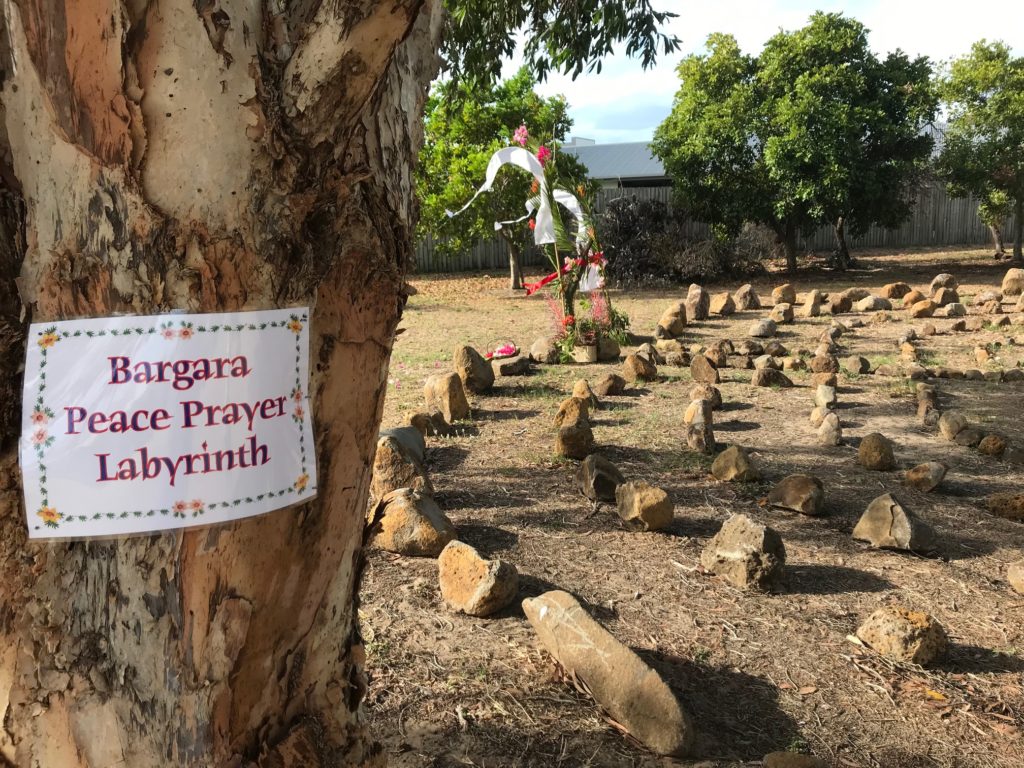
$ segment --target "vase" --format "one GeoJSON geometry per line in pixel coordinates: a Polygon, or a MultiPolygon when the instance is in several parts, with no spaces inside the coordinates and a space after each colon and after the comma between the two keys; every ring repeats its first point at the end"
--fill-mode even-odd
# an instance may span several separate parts
{"type": "Polygon", "coordinates": [[[594,345],[588,345],[574,346],[572,354],[573,358],[576,363],[585,364],[597,363],[598,354],[597,356],[598,348],[595,343],[594,345]]]}

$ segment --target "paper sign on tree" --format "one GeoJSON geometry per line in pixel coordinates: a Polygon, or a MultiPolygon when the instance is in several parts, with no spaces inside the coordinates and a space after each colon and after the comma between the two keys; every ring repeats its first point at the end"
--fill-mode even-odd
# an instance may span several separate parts
{"type": "Polygon", "coordinates": [[[222,522],[268,512],[316,495],[315,457],[308,400],[308,309],[291,309],[236,313],[88,319],[31,325],[27,353],[20,455],[30,538],[66,538],[137,533],[222,522]]]}

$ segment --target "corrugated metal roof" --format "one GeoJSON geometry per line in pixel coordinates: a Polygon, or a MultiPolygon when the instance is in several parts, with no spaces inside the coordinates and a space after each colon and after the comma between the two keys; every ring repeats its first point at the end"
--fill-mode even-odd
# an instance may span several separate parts
{"type": "Polygon", "coordinates": [[[601,180],[663,178],[665,173],[662,163],[651,154],[650,145],[646,142],[621,143],[585,145],[564,145],[560,150],[574,155],[588,168],[591,178],[601,180]]]}

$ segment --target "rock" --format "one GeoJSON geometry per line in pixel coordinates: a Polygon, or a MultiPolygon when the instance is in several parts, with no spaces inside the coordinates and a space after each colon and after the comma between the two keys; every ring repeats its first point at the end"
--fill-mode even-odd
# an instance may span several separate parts
{"type": "Polygon", "coordinates": [[[874,499],[860,518],[853,531],[853,539],[868,542],[872,548],[912,551],[918,553],[927,553],[933,550],[935,546],[934,534],[930,526],[914,517],[890,494],[885,494],[874,499]]]}
{"type": "Polygon", "coordinates": [[[945,306],[954,303],[959,302],[959,297],[956,291],[950,288],[940,288],[932,294],[932,301],[939,306],[945,306]]]}
{"type": "Polygon", "coordinates": [[[821,313],[821,305],[823,300],[821,292],[817,290],[811,290],[807,295],[804,302],[799,311],[800,316],[805,318],[818,317],[821,313]]]}
{"type": "MultiPolygon", "coordinates": [[[[949,318],[965,317],[967,313],[967,308],[961,303],[957,302],[953,302],[942,307],[942,316],[949,318]]],[[[935,315],[939,316],[939,311],[936,309],[935,315]]]]}
{"type": "Polygon", "coordinates": [[[647,531],[660,530],[671,525],[673,518],[673,504],[665,491],[643,482],[625,482],[618,485],[615,492],[618,515],[631,530],[647,531]]]}
{"type": "Polygon", "coordinates": [[[866,374],[870,372],[871,366],[870,362],[867,358],[860,356],[851,356],[844,359],[843,365],[849,373],[856,374],[866,374]]]}
{"type": "Polygon", "coordinates": [[[713,424],[712,405],[711,401],[702,399],[692,400],[685,411],[683,420],[684,424],[704,424],[709,425],[713,424]]]}
{"type": "Polygon", "coordinates": [[[733,445],[721,452],[715,459],[711,468],[712,475],[721,482],[737,481],[742,482],[756,481],[761,479],[761,473],[752,460],[747,450],[741,446],[733,445]]]}
{"type": "Polygon", "coordinates": [[[1009,565],[1007,572],[1007,580],[1011,587],[1019,594],[1024,594],[1024,560],[1021,560],[1009,565]]]}
{"type": "Polygon", "coordinates": [[[777,325],[773,320],[765,318],[757,321],[751,325],[748,331],[748,335],[755,338],[769,338],[773,336],[777,333],[777,325]]]}
{"type": "Polygon", "coordinates": [[[975,447],[979,445],[984,436],[980,430],[969,427],[958,432],[954,440],[956,444],[967,447],[975,447]]]}
{"type": "Polygon", "coordinates": [[[928,299],[928,296],[918,290],[913,290],[902,297],[902,306],[905,308],[910,308],[915,304],[928,299]]]}
{"type": "Polygon", "coordinates": [[[769,355],[762,355],[754,359],[753,364],[755,370],[769,369],[780,370],[782,367],[778,359],[769,355]]]}
{"type": "Polygon", "coordinates": [[[572,397],[585,401],[591,410],[597,410],[601,407],[597,397],[591,388],[587,380],[583,379],[579,379],[574,384],[572,392],[572,397]]]}
{"type": "Polygon", "coordinates": [[[833,372],[812,373],[811,380],[811,384],[816,387],[823,385],[832,387],[836,387],[838,382],[837,374],[833,372]]]}
{"type": "Polygon", "coordinates": [[[716,295],[710,299],[710,313],[722,316],[728,316],[734,314],[736,310],[735,302],[728,292],[724,292],[716,295]]]}
{"type": "Polygon", "coordinates": [[[716,366],[706,357],[702,355],[696,355],[691,362],[690,369],[692,380],[700,383],[715,384],[720,383],[720,375],[716,366]]]}
{"type": "Polygon", "coordinates": [[[503,376],[507,377],[518,376],[525,376],[529,374],[531,370],[531,361],[529,357],[518,355],[513,357],[497,359],[491,361],[492,370],[495,376],[503,376]]]}
{"type": "Polygon", "coordinates": [[[652,381],[656,379],[657,375],[657,367],[653,361],[635,353],[631,353],[625,357],[622,369],[622,374],[624,379],[629,382],[634,383],[638,381],[652,381]]]}
{"type": "Polygon", "coordinates": [[[873,375],[891,377],[899,375],[899,371],[895,366],[887,364],[883,364],[876,367],[873,375]]]}
{"type": "Polygon", "coordinates": [[[694,321],[707,320],[709,316],[710,304],[710,298],[708,293],[700,286],[692,283],[689,287],[687,297],[685,301],[686,317],[694,321]]]}
{"type": "Polygon", "coordinates": [[[455,539],[456,532],[454,527],[430,496],[407,488],[400,488],[385,495],[374,506],[368,525],[373,545],[384,550],[408,556],[437,557],[448,543],[455,539]]]}
{"type": "Polygon", "coordinates": [[[1024,381],[1024,369],[1018,368],[1012,368],[1003,372],[1003,382],[1019,382],[1024,381]]]}
{"type": "Polygon", "coordinates": [[[792,284],[786,283],[773,289],[772,294],[773,304],[787,303],[791,305],[796,303],[797,299],[796,290],[792,284]]]}
{"type": "Polygon", "coordinates": [[[763,354],[764,348],[761,343],[753,340],[747,340],[740,342],[737,348],[737,353],[742,355],[755,356],[763,354]]]}
{"type": "Polygon", "coordinates": [[[979,346],[974,349],[974,355],[978,364],[984,364],[990,361],[992,357],[991,353],[985,346],[979,346]]]}
{"type": "Polygon", "coordinates": [[[764,353],[774,357],[782,357],[788,354],[788,351],[786,347],[776,340],[774,340],[767,343],[764,348],[764,353]]]}
{"type": "Polygon", "coordinates": [[[854,303],[870,297],[872,294],[868,288],[862,287],[852,287],[843,291],[841,295],[842,295],[850,299],[854,303]]]}
{"type": "Polygon", "coordinates": [[[751,284],[745,284],[734,293],[733,297],[736,308],[741,311],[761,308],[761,303],[759,297],[751,284]]]}
{"type": "Polygon", "coordinates": [[[514,566],[500,559],[488,560],[482,557],[476,549],[466,543],[455,540],[445,546],[438,558],[440,592],[443,599],[453,609],[471,616],[482,617],[489,616],[510,604],[518,594],[518,573],[514,566]]]}
{"type": "Polygon", "coordinates": [[[967,317],[965,321],[965,327],[967,331],[974,332],[981,331],[984,327],[986,321],[984,317],[978,316],[967,317]]]}
{"type": "Polygon", "coordinates": [[[825,446],[834,446],[839,445],[842,441],[842,430],[838,416],[833,411],[825,416],[818,430],[817,436],[819,444],[825,446]]]}
{"type": "Polygon", "coordinates": [[[801,371],[807,370],[808,366],[804,359],[796,357],[786,357],[782,359],[782,370],[801,371]]]}
{"type": "Polygon", "coordinates": [[[892,309],[892,303],[887,299],[873,295],[857,301],[854,308],[859,312],[868,312],[887,311],[892,309]]]}
{"type": "Polygon", "coordinates": [[[598,339],[598,360],[602,362],[617,361],[621,352],[619,344],[614,339],[602,334],[598,339]]]}
{"type": "Polygon", "coordinates": [[[822,514],[824,505],[824,490],[823,485],[819,479],[813,476],[805,474],[795,474],[786,477],[772,488],[768,496],[768,501],[771,506],[786,509],[810,516],[817,516],[822,514]]]}
{"type": "Polygon", "coordinates": [[[670,337],[677,337],[683,334],[687,321],[686,303],[681,301],[666,309],[658,323],[659,327],[664,328],[670,337]]]}
{"type": "Polygon", "coordinates": [[[768,368],[755,371],[751,379],[751,385],[759,387],[776,387],[787,388],[793,386],[793,382],[781,371],[768,368]]]}
{"type": "Polygon", "coordinates": [[[435,375],[428,378],[424,387],[424,396],[428,410],[438,410],[449,423],[470,417],[470,410],[461,378],[455,373],[445,375],[435,375]]]}
{"type": "Polygon", "coordinates": [[[833,409],[837,402],[837,395],[835,387],[822,384],[817,387],[815,394],[815,404],[819,407],[825,409],[833,409]]]}
{"type": "Polygon", "coordinates": [[[912,287],[908,284],[904,282],[897,282],[884,285],[882,289],[882,293],[885,298],[892,300],[897,299],[901,299],[912,291],[912,287]]]}
{"type": "Polygon", "coordinates": [[[910,307],[909,311],[912,318],[924,318],[933,316],[939,305],[929,299],[925,299],[914,304],[910,307]]]}
{"type": "Polygon", "coordinates": [[[943,412],[938,424],[940,433],[948,440],[953,441],[959,432],[967,428],[967,419],[961,412],[953,410],[943,412]]]}
{"type": "Polygon", "coordinates": [[[705,547],[701,556],[701,564],[705,570],[722,578],[739,588],[753,587],[759,589],[768,590],[778,585],[782,578],[786,555],[782,540],[778,533],[769,527],[756,523],[744,515],[734,514],[728,518],[721,528],[705,547]]]}
{"type": "Polygon", "coordinates": [[[577,486],[584,496],[592,500],[599,501],[613,502],[617,499],[615,493],[617,487],[625,481],[621,473],[608,459],[596,454],[590,454],[582,462],[577,472],[576,477],[577,486]]]}
{"type": "Polygon", "coordinates": [[[950,326],[951,332],[964,332],[967,330],[966,325],[966,321],[962,320],[957,320],[950,326]]]}
{"type": "Polygon", "coordinates": [[[677,352],[670,352],[665,357],[665,363],[670,366],[677,367],[688,367],[690,361],[688,356],[683,353],[677,352]]]}
{"type": "Polygon", "coordinates": [[[529,354],[530,359],[537,363],[546,364],[554,364],[560,362],[560,351],[553,337],[540,337],[531,346],[529,354]]]}
{"type": "Polygon", "coordinates": [[[809,418],[811,425],[816,428],[820,427],[827,415],[831,412],[830,408],[823,406],[815,406],[811,411],[809,418]]]}
{"type": "Polygon", "coordinates": [[[938,332],[936,326],[932,323],[927,323],[922,326],[921,331],[921,337],[931,337],[937,335],[938,332]]]}
{"type": "Polygon", "coordinates": [[[776,303],[773,307],[769,314],[769,319],[776,323],[783,324],[789,324],[793,322],[794,316],[792,305],[788,303],[776,303]]]}
{"type": "Polygon", "coordinates": [[[416,461],[422,464],[425,460],[426,443],[424,438],[425,432],[412,425],[382,429],[379,433],[378,440],[384,437],[393,437],[403,446],[408,454],[416,461]]]}
{"type": "Polygon", "coordinates": [[[626,380],[617,374],[612,373],[607,375],[597,382],[594,388],[595,395],[602,397],[622,395],[625,390],[626,384],[626,380]]]}
{"type": "Polygon", "coordinates": [[[909,342],[905,342],[900,347],[901,356],[904,360],[913,361],[917,360],[917,350],[915,346],[909,342]]]}
{"type": "Polygon", "coordinates": [[[997,301],[989,301],[981,305],[980,310],[981,314],[989,315],[1002,313],[1001,303],[997,301]]]}
{"type": "Polygon", "coordinates": [[[391,492],[401,488],[406,488],[432,495],[433,489],[425,468],[414,452],[409,450],[398,438],[385,435],[378,440],[374,458],[370,489],[370,496],[375,499],[381,499],[391,492]]]}
{"type": "Polygon", "coordinates": [[[844,295],[840,295],[830,299],[827,310],[830,314],[835,315],[848,313],[852,311],[853,301],[849,296],[844,295]]]}
{"type": "Polygon", "coordinates": [[[570,396],[561,402],[553,421],[554,426],[558,428],[582,422],[589,423],[589,418],[590,405],[589,400],[580,398],[574,396],[570,396]]]}
{"type": "Polygon", "coordinates": [[[689,449],[696,452],[710,455],[716,450],[716,443],[711,423],[698,423],[686,425],[685,439],[689,449]]]}
{"type": "Polygon", "coordinates": [[[437,410],[428,412],[418,412],[414,413],[408,417],[408,421],[409,425],[416,429],[424,436],[447,436],[451,434],[451,427],[447,422],[441,412],[437,410]]]}
{"type": "Polygon", "coordinates": [[[858,450],[858,462],[867,469],[878,471],[889,471],[895,468],[896,464],[891,441],[880,433],[870,433],[861,440],[858,450]]]}
{"type": "Polygon", "coordinates": [[[593,450],[594,442],[592,429],[587,421],[580,421],[561,427],[558,431],[556,438],[555,451],[556,455],[576,459],[584,459],[593,450]]]}
{"type": "Polygon", "coordinates": [[[563,591],[551,591],[522,602],[524,612],[541,643],[570,677],[580,680],[602,708],[635,738],[656,754],[682,756],[688,752],[694,740],[694,732],[689,718],[666,683],[629,648],[620,642],[586,613],[574,597],[563,591]]]}
{"type": "Polygon", "coordinates": [[[705,383],[696,383],[689,391],[689,397],[691,401],[696,400],[706,400],[710,402],[713,410],[719,410],[723,404],[722,396],[720,390],[715,386],[705,383]]]}
{"type": "Polygon", "coordinates": [[[728,362],[728,356],[724,349],[717,345],[713,345],[704,350],[704,357],[717,368],[727,367],[728,362]]]}
{"type": "Polygon", "coordinates": [[[953,275],[946,273],[941,273],[933,279],[929,287],[930,293],[935,293],[938,289],[946,288],[956,290],[959,286],[957,280],[953,275]]]}
{"type": "Polygon", "coordinates": [[[1024,294],[1024,269],[1018,268],[1010,268],[1005,275],[1001,284],[1001,291],[1004,296],[1012,296],[1024,294]]]}
{"type": "Polygon", "coordinates": [[[774,752],[765,755],[761,763],[762,768],[827,768],[826,763],[812,756],[791,752],[774,752]]]}
{"type": "Polygon", "coordinates": [[[1007,441],[1002,436],[995,434],[989,434],[982,439],[978,444],[977,449],[981,454],[997,458],[1002,457],[1008,445],[1007,441]]]}
{"type": "Polygon", "coordinates": [[[987,510],[992,514],[1005,519],[1016,521],[1024,521],[1024,493],[1002,492],[991,494],[985,501],[987,510]]]}
{"type": "Polygon", "coordinates": [[[895,606],[886,606],[875,611],[857,630],[856,636],[879,654],[898,660],[925,666],[936,660],[944,654],[948,643],[945,631],[935,619],[926,613],[895,606]]]}
{"type": "Polygon", "coordinates": [[[946,466],[940,462],[933,461],[918,465],[906,471],[905,476],[905,483],[915,489],[922,492],[929,492],[938,486],[944,478],[948,470],[946,466]]]}
{"type": "Polygon", "coordinates": [[[810,364],[811,371],[815,373],[835,373],[839,371],[839,364],[837,359],[832,354],[825,354],[823,355],[818,355],[811,359],[810,364]]]}
{"type": "Polygon", "coordinates": [[[488,361],[472,347],[463,345],[456,348],[453,354],[453,363],[454,369],[461,379],[466,390],[478,394],[487,392],[494,384],[494,373],[488,361]]]}
{"type": "Polygon", "coordinates": [[[643,358],[648,361],[657,364],[662,363],[663,359],[656,347],[649,343],[644,343],[637,348],[636,353],[639,357],[643,358]]]}

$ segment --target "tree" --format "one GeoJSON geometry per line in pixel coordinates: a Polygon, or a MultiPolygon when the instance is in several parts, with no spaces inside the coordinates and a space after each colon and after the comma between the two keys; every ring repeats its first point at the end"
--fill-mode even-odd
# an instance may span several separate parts
{"type": "MultiPolygon", "coordinates": [[[[572,124],[564,96],[543,98],[534,91],[535,77],[524,67],[507,81],[488,87],[481,87],[464,80],[440,82],[428,100],[425,121],[425,141],[416,171],[417,191],[421,204],[419,236],[433,236],[435,251],[447,255],[465,252],[480,240],[489,238],[495,233],[495,222],[518,220],[524,213],[524,204],[531,195],[531,176],[522,170],[511,168],[502,172],[490,193],[477,199],[470,208],[454,217],[447,215],[468,201],[484,178],[487,163],[496,149],[513,144],[514,133],[520,125],[526,125],[533,138],[543,144],[564,140],[572,124]]],[[[508,248],[511,289],[523,288],[519,254],[529,243],[529,230],[525,222],[503,225],[498,231],[508,248]]],[[[560,161],[577,177],[586,178],[586,170],[573,155],[561,154],[560,161]]]]}
{"type": "Polygon", "coordinates": [[[0,29],[0,334],[3,397],[0,412],[0,762],[21,766],[381,765],[383,758],[358,714],[366,683],[356,615],[365,504],[392,343],[402,312],[416,216],[413,172],[428,84],[438,68],[441,32],[447,30],[446,56],[462,55],[464,75],[489,75],[488,63],[523,31],[533,43],[536,69],[584,67],[621,39],[648,57],[665,41],[655,31],[664,18],[643,1],[448,2],[449,17],[437,0],[367,3],[350,0],[230,4],[215,0],[46,4],[33,0],[9,0],[0,29]],[[321,494],[312,502],[233,524],[119,540],[28,544],[16,457],[20,376],[27,322],[102,315],[281,307],[307,303],[312,307],[310,380],[321,494]]]}
{"type": "Polygon", "coordinates": [[[1013,58],[1005,43],[980,41],[974,44],[970,54],[954,61],[940,81],[940,92],[947,106],[949,122],[938,164],[952,194],[974,194],[982,200],[981,215],[989,227],[1011,207],[1015,218],[1013,260],[1022,262],[1022,237],[1024,233],[1024,57],[1013,58]]]}
{"type": "Polygon", "coordinates": [[[989,229],[993,239],[994,256],[997,261],[1005,257],[1005,247],[1002,234],[1002,228],[1006,220],[1012,214],[1012,204],[1005,192],[1001,190],[991,190],[979,201],[978,210],[979,218],[989,229]]]}
{"type": "Polygon", "coordinates": [[[930,66],[926,58],[910,59],[899,51],[880,61],[868,48],[867,30],[858,22],[838,14],[815,13],[805,28],[772,36],[759,57],[744,55],[731,35],[711,34],[705,55],[690,55],[679,64],[680,87],[671,114],[655,133],[654,152],[661,157],[684,205],[705,220],[735,235],[744,220],[770,225],[782,246],[790,272],[796,269],[797,237],[829,222],[836,230],[839,267],[845,269],[849,261],[845,230],[860,234],[871,225],[897,226],[909,216],[913,188],[925,168],[933,140],[921,131],[933,117],[936,99],[929,84],[930,66]]]}

